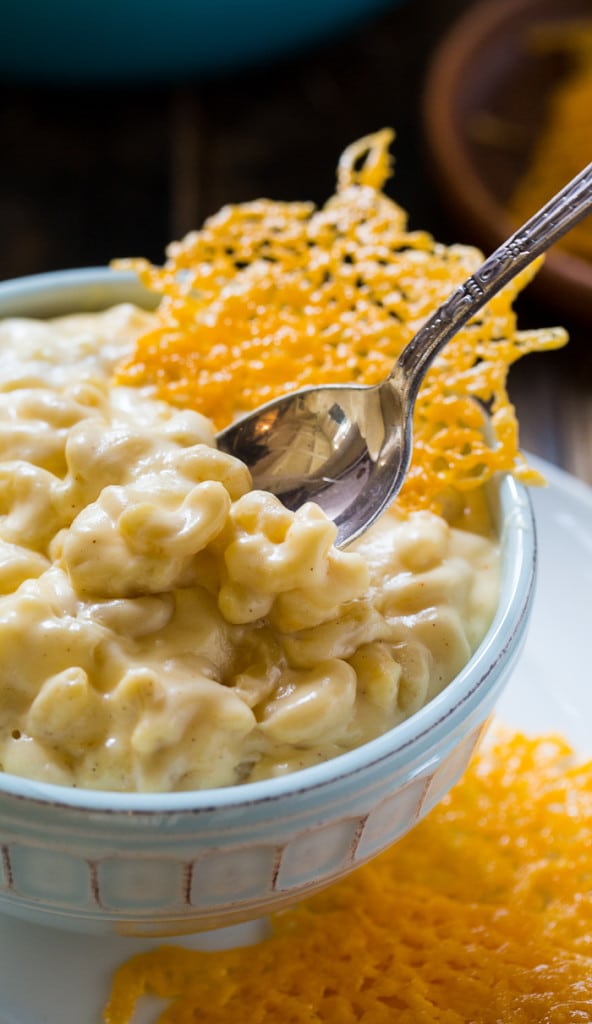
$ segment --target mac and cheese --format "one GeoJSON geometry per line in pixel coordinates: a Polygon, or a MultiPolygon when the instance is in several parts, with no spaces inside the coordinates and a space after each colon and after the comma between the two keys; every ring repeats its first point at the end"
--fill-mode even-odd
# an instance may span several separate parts
{"type": "Polygon", "coordinates": [[[112,371],[152,322],[152,315],[125,304],[100,314],[70,316],[48,322],[14,319],[1,324],[0,411],[0,763],[4,771],[60,784],[119,790],[174,790],[226,785],[290,771],[336,755],[382,733],[424,705],[458,673],[482,639],[496,606],[498,558],[496,540],[453,528],[433,513],[389,511],[369,533],[343,553],[332,546],[336,528],[314,504],[290,513],[271,495],[251,490],[247,467],[215,449],[212,424],[198,413],[176,409],[139,388],[111,385],[112,371]]]}

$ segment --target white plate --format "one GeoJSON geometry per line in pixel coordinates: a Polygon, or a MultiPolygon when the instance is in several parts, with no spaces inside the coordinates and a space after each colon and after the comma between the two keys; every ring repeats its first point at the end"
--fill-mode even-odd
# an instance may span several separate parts
{"type": "MultiPolygon", "coordinates": [[[[585,755],[592,753],[589,723],[592,716],[592,490],[543,461],[531,459],[549,480],[548,488],[533,492],[540,546],[538,590],[526,648],[511,683],[498,706],[498,717],[509,725],[534,733],[561,731],[585,755]]],[[[155,941],[82,936],[51,930],[0,916],[0,1024],[101,1024],[101,1010],[108,994],[111,975],[116,966],[133,953],[154,947],[155,941]]],[[[214,948],[255,939],[261,926],[257,923],[183,941],[194,948],[214,948]]]]}

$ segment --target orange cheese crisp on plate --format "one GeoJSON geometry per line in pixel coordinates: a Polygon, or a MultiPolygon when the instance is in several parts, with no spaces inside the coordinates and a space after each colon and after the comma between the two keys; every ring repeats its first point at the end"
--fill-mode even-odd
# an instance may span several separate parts
{"type": "Polygon", "coordinates": [[[147,992],[170,1001],[158,1024],[392,1024],[584,1024],[592,1019],[592,762],[575,765],[568,747],[559,739],[503,735],[475,758],[463,781],[416,828],[385,854],[324,892],[272,918],[272,937],[256,946],[215,953],[195,952],[169,946],[132,958],[117,971],[105,1024],[129,1024],[138,999],[147,992]]]}
{"type": "MultiPolygon", "coordinates": [[[[410,231],[404,210],[382,191],[390,169],[389,147],[394,133],[385,129],[356,142],[345,151],[339,162],[336,193],[321,210],[310,204],[264,200],[228,206],[180,242],[171,244],[164,268],[138,259],[117,264],[135,269],[146,286],[162,296],[155,327],[139,339],[134,355],[118,372],[117,383],[152,386],[158,395],[179,406],[198,409],[222,428],[235,417],[279,395],[307,385],[345,382],[376,383],[388,374],[401,351],[430,314],[483,260],[474,247],[440,245],[426,231],[410,231]]],[[[512,471],[523,482],[540,482],[518,451],[518,424],[505,387],[509,365],[528,352],[559,347],[567,338],[562,329],[518,331],[512,304],[516,295],[535,272],[531,267],[512,282],[448,344],[428,373],[416,406],[414,455],[411,469],[399,500],[402,506],[445,512],[449,519],[462,511],[467,495],[499,470],[512,471]],[[490,441],[483,435],[489,412],[490,441]]]]}

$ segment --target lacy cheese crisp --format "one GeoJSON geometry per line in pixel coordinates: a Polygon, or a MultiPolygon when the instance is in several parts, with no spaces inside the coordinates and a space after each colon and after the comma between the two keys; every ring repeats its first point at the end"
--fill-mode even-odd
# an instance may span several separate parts
{"type": "Polygon", "coordinates": [[[107,1024],[129,1024],[138,998],[148,992],[168,1000],[158,1024],[278,1024],[586,1024],[592,1017],[592,763],[574,764],[568,746],[558,738],[531,739],[518,735],[500,737],[493,749],[480,753],[459,785],[428,817],[388,852],[324,892],[272,918],[273,937],[257,946],[216,953],[195,952],[169,946],[131,959],[118,970],[104,1019],[107,1024]]]}
{"type": "MultiPolygon", "coordinates": [[[[167,263],[161,269],[139,259],[117,264],[135,269],[146,286],[162,296],[156,327],[140,337],[133,355],[119,370],[118,383],[152,386],[167,402],[201,411],[221,428],[238,415],[276,396],[305,385],[346,382],[376,383],[388,374],[401,351],[428,316],[482,262],[482,254],[468,246],[439,244],[426,231],[409,231],[406,212],[382,192],[390,170],[389,147],[394,133],[386,129],[356,142],[344,152],[339,162],[336,193],[320,211],[311,204],[263,200],[225,207],[200,229],[169,247],[167,263]]],[[[415,439],[412,466],[399,500],[407,508],[430,508],[449,517],[464,506],[467,496],[498,470],[511,471],[525,483],[540,481],[519,453],[517,420],[506,389],[508,367],[526,352],[555,348],[567,340],[563,329],[518,331],[511,303],[536,270],[531,267],[512,282],[449,343],[429,371],[419,395],[414,423],[415,439]],[[491,443],[483,437],[487,412],[490,416],[491,443]]]]}

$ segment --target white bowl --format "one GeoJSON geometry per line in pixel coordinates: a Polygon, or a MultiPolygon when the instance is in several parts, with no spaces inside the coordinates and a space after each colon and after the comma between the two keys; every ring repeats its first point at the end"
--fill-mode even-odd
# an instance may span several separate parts
{"type": "MultiPolygon", "coordinates": [[[[491,489],[502,542],[501,590],[497,614],[479,649],[447,688],[413,716],[379,738],[327,762],[278,778],[221,789],[167,794],[129,794],[64,788],[0,773],[0,910],[26,919],[87,931],[142,935],[168,935],[214,928],[261,916],[332,882],[388,847],[421,819],[460,777],[516,661],[524,639],[533,597],[536,555],[535,529],[529,496],[512,478],[501,477],[491,489]]],[[[47,315],[101,308],[122,300],[145,301],[147,296],[130,275],[92,269],[30,277],[0,285],[0,315],[47,315]]]]}

